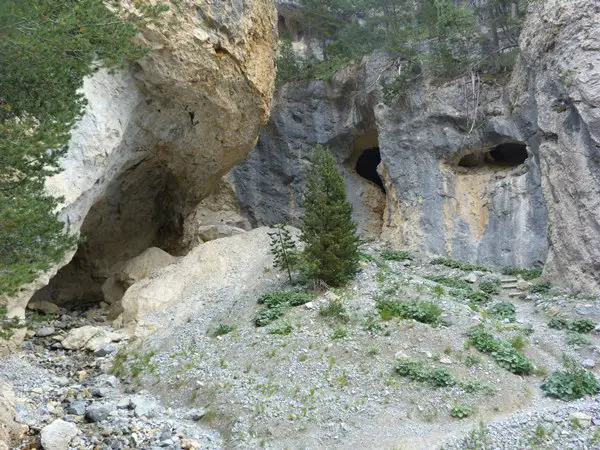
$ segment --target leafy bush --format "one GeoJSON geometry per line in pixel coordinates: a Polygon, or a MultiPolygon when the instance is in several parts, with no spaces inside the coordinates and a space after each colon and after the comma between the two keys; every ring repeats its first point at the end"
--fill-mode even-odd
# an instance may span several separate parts
{"type": "Polygon", "coordinates": [[[271,327],[268,331],[269,334],[280,335],[287,335],[292,334],[293,330],[293,326],[288,322],[284,320],[279,323],[271,327]]]}
{"type": "Polygon", "coordinates": [[[482,291],[470,291],[465,296],[469,303],[477,305],[477,306],[487,304],[490,300],[490,295],[482,291]]]}
{"type": "Polygon", "coordinates": [[[568,330],[579,333],[588,333],[592,331],[596,326],[595,322],[589,319],[585,318],[577,319],[571,321],[568,325],[568,330]]]}
{"type": "Polygon", "coordinates": [[[397,300],[387,299],[376,299],[376,307],[382,319],[388,320],[394,317],[398,317],[404,319],[413,319],[419,322],[434,325],[439,324],[443,310],[436,304],[432,302],[419,300],[413,300],[402,302],[397,300]]]}
{"type": "Polygon", "coordinates": [[[565,371],[556,371],[542,383],[541,388],[547,396],[558,398],[565,401],[573,401],[588,395],[597,394],[600,390],[600,384],[592,372],[582,368],[577,365],[576,361],[565,359],[565,371]]]}
{"type": "Polygon", "coordinates": [[[214,335],[215,337],[225,335],[235,330],[236,328],[235,326],[221,323],[217,327],[213,333],[213,337],[214,335]]]}
{"type": "Polygon", "coordinates": [[[470,407],[466,405],[462,404],[458,404],[453,406],[450,412],[451,417],[456,418],[462,419],[468,417],[473,413],[473,409],[470,407]]]}
{"type": "Polygon", "coordinates": [[[548,283],[538,283],[540,284],[535,284],[530,287],[529,291],[532,293],[537,293],[544,294],[548,293],[552,286],[548,283]]]}
{"type": "Polygon", "coordinates": [[[398,374],[416,381],[425,382],[435,387],[442,387],[453,386],[457,384],[457,380],[454,374],[453,374],[445,368],[426,368],[422,361],[411,359],[398,359],[396,362],[395,369],[398,374]]]}
{"type": "Polygon", "coordinates": [[[342,300],[338,299],[331,299],[327,304],[320,307],[319,314],[320,316],[332,319],[339,322],[346,323],[350,321],[350,318],[344,305],[342,300]]]}
{"type": "Polygon", "coordinates": [[[549,328],[556,329],[560,330],[565,329],[568,327],[568,323],[565,319],[556,317],[549,319],[548,326],[549,328]]]}
{"type": "Polygon", "coordinates": [[[269,308],[261,308],[256,314],[254,319],[254,323],[257,327],[261,327],[265,326],[274,321],[283,315],[287,306],[282,304],[269,308]]]}
{"type": "Polygon", "coordinates": [[[346,338],[348,334],[348,331],[346,327],[342,325],[337,325],[333,330],[331,335],[331,339],[337,340],[346,338]]]}
{"type": "Polygon", "coordinates": [[[514,322],[516,319],[516,310],[514,304],[507,302],[499,302],[494,305],[489,309],[489,313],[494,317],[500,320],[508,319],[510,322],[514,322]]]}
{"type": "Polygon", "coordinates": [[[411,259],[409,252],[405,251],[395,251],[386,249],[381,251],[381,255],[385,260],[394,261],[402,261],[406,260],[411,259]]]}
{"type": "Polygon", "coordinates": [[[483,281],[479,283],[479,289],[487,294],[491,295],[495,295],[500,293],[500,284],[499,280],[496,280],[492,281],[483,281]]]}
{"type": "Polygon", "coordinates": [[[514,348],[507,342],[493,337],[490,333],[486,332],[482,325],[477,325],[468,331],[469,344],[474,346],[478,350],[482,352],[487,353],[495,360],[498,365],[515,374],[527,375],[531,373],[533,369],[533,365],[529,359],[520,352],[514,348]]]}
{"type": "Polygon", "coordinates": [[[255,316],[254,322],[257,327],[265,326],[282,316],[287,308],[293,306],[300,306],[312,300],[312,296],[307,293],[291,291],[276,291],[261,295],[257,301],[257,303],[266,306],[260,309],[255,316]]]}
{"type": "Polygon", "coordinates": [[[521,276],[525,280],[529,280],[541,277],[542,272],[542,268],[522,269],[507,267],[502,270],[503,275],[517,276],[521,276]]]}
{"type": "Polygon", "coordinates": [[[589,344],[589,342],[583,334],[576,332],[572,331],[568,331],[566,337],[566,343],[569,345],[576,346],[580,346],[589,344]]]}
{"type": "Polygon", "coordinates": [[[451,268],[454,268],[466,271],[489,271],[489,269],[485,267],[470,264],[459,261],[448,259],[442,258],[438,258],[431,261],[431,264],[440,265],[451,268]]]}

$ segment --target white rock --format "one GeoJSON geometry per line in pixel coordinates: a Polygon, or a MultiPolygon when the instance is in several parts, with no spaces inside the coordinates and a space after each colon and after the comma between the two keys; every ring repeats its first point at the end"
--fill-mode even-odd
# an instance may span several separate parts
{"type": "Polygon", "coordinates": [[[582,366],[587,369],[591,369],[595,367],[595,361],[591,359],[584,359],[581,363],[582,366]]]}
{"type": "Polygon", "coordinates": [[[91,351],[95,351],[104,346],[113,342],[117,342],[127,337],[123,332],[112,330],[106,327],[99,327],[88,325],[70,330],[68,334],[62,342],[63,347],[67,349],[73,350],[85,348],[91,351]]]}
{"type": "Polygon", "coordinates": [[[572,422],[576,422],[583,428],[587,428],[591,426],[592,418],[592,417],[587,414],[580,412],[573,412],[569,414],[569,420],[572,422]]]}
{"type": "Polygon", "coordinates": [[[49,425],[43,428],[41,432],[41,441],[42,447],[46,450],[68,450],[71,440],[80,433],[80,431],[75,424],[63,421],[62,419],[57,419],[49,425]]]}
{"type": "Polygon", "coordinates": [[[463,280],[468,282],[471,283],[476,283],[477,281],[477,276],[476,274],[472,272],[463,278],[463,280]]]}

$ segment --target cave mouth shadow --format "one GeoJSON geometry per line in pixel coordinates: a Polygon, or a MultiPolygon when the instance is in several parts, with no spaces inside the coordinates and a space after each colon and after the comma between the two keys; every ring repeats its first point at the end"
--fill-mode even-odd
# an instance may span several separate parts
{"type": "Polygon", "coordinates": [[[385,194],[385,187],[383,181],[377,172],[377,168],[381,161],[381,157],[379,147],[364,149],[357,160],[355,168],[358,175],[378,185],[385,194]]]}
{"type": "Polygon", "coordinates": [[[525,162],[529,156],[527,150],[526,144],[520,143],[505,143],[496,146],[485,152],[477,152],[468,154],[462,157],[458,162],[458,166],[468,168],[479,168],[483,167],[496,168],[510,168],[517,167],[525,162]]]}

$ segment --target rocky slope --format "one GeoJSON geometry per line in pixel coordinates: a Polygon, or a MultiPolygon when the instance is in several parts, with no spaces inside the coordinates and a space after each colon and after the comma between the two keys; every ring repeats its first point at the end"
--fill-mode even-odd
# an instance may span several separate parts
{"type": "Polygon", "coordinates": [[[117,265],[136,256],[150,246],[157,246],[174,253],[184,253],[188,249],[180,243],[184,235],[193,241],[198,224],[195,208],[217,186],[222,175],[243,159],[254,144],[260,127],[268,117],[274,82],[273,50],[276,35],[274,6],[269,0],[254,0],[242,3],[184,1],[169,2],[170,10],[164,15],[162,24],[144,29],[140,38],[143,44],[152,47],[151,53],[129,70],[115,74],[102,70],[84,81],[83,93],[88,102],[85,114],[74,130],[61,173],[47,181],[49,191],[66,199],[60,213],[70,232],[84,234],[87,240],[74,255],[67,255],[64,262],[9,302],[9,315],[21,317],[32,293],[44,286],[55,273],[73,258],[53,279],[50,286],[38,294],[38,299],[64,303],[96,303],[104,298],[99,286],[113,274],[117,265]]]}
{"type": "MultiPolygon", "coordinates": [[[[596,329],[574,344],[568,333],[547,327],[551,317],[600,319],[597,298],[579,297],[559,288],[543,289],[544,294],[528,292],[535,284],[523,281],[495,292],[488,301],[471,302],[469,293],[506,276],[487,270],[447,268],[422,255],[405,255],[374,245],[364,247],[360,274],[347,288],[317,293],[308,304],[288,308],[282,317],[265,327],[255,327],[253,320],[261,305],[256,304],[260,294],[289,288],[283,275],[271,269],[267,230],[261,229],[200,245],[211,252],[190,254],[179,262],[182,282],[192,268],[226,265],[239,259],[238,265],[208,284],[201,278],[184,286],[177,300],[149,314],[140,313],[135,335],[110,328],[106,311],[94,309],[78,314],[61,309],[53,316],[29,315],[30,331],[20,353],[0,358],[0,381],[10,381],[15,392],[14,415],[25,438],[12,445],[18,449],[41,443],[45,449],[91,448],[276,448],[473,448],[473,442],[487,442],[488,448],[528,448],[537,442],[550,448],[593,448],[598,439],[599,407],[595,395],[569,404],[543,396],[539,383],[552,371],[561,368],[563,353],[598,373],[600,336],[596,329]],[[481,323],[499,339],[523,339],[523,352],[537,368],[532,375],[511,374],[491,357],[467,346],[466,330],[481,323]],[[441,308],[441,323],[433,325],[413,320],[382,320],[375,303],[382,299],[433,301],[441,308]],[[457,383],[439,387],[400,376],[394,369],[397,360],[407,358],[421,361],[427,368],[444,369],[456,377],[457,383]],[[492,314],[493,305],[511,300],[517,313],[513,321],[492,314]],[[458,404],[471,409],[467,419],[452,418],[452,411],[458,404]]],[[[177,284],[171,264],[134,283],[141,291],[161,297],[160,279],[177,284]]]]}
{"type": "MultiPolygon", "coordinates": [[[[297,222],[301,215],[301,192],[312,147],[318,142],[331,147],[344,170],[357,221],[366,234],[382,238],[397,247],[411,248],[499,267],[545,265],[548,278],[586,291],[597,288],[600,278],[597,249],[598,217],[599,137],[598,104],[600,55],[599,12],[596,2],[589,0],[555,0],[532,5],[520,40],[521,55],[508,84],[501,78],[487,75],[469,76],[441,85],[425,80],[413,85],[404,96],[389,106],[384,104],[380,86],[392,80],[402,63],[377,52],[356,65],[337,72],[331,82],[287,83],[277,92],[270,120],[248,160],[233,170],[233,180],[245,212],[254,223],[297,222]]],[[[281,7],[279,13],[293,22],[290,8],[281,7]]]]}

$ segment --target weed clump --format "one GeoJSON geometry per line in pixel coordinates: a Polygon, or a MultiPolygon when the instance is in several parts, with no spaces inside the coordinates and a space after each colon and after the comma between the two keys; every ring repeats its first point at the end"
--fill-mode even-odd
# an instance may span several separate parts
{"type": "Polygon", "coordinates": [[[453,406],[450,412],[451,417],[461,419],[469,417],[473,412],[472,408],[466,405],[462,404],[458,404],[453,406]]]}
{"type": "Polygon", "coordinates": [[[258,299],[257,303],[265,306],[256,313],[254,320],[254,324],[258,327],[263,327],[274,321],[283,315],[288,307],[299,306],[307,303],[312,300],[312,296],[308,293],[291,291],[277,291],[275,292],[265,293],[258,299]]]}
{"type": "Polygon", "coordinates": [[[522,375],[529,375],[533,370],[533,365],[529,359],[509,343],[503,340],[496,338],[486,331],[482,325],[478,325],[468,330],[468,343],[480,351],[488,354],[495,360],[498,365],[515,374],[522,375]]]}
{"type": "Polygon", "coordinates": [[[597,394],[600,390],[600,384],[592,372],[578,366],[576,361],[565,358],[565,370],[555,372],[542,383],[541,388],[547,396],[557,398],[566,401],[573,401],[588,395],[597,394]]]}
{"type": "Polygon", "coordinates": [[[500,302],[493,305],[488,311],[490,315],[499,320],[507,320],[510,322],[514,322],[516,319],[516,310],[514,304],[507,302],[500,302]]]}
{"type": "Polygon", "coordinates": [[[395,370],[401,376],[403,376],[415,381],[425,382],[435,387],[446,387],[456,385],[458,381],[454,374],[449,371],[445,368],[427,368],[422,361],[411,359],[399,359],[396,361],[395,370]]]}
{"type": "Polygon", "coordinates": [[[395,251],[387,249],[380,251],[380,253],[382,258],[389,261],[402,261],[411,259],[409,252],[405,251],[395,251]]]}
{"type": "Polygon", "coordinates": [[[376,299],[376,307],[382,319],[387,320],[396,317],[403,319],[413,319],[419,322],[434,325],[439,325],[443,310],[436,304],[432,302],[420,300],[411,300],[403,302],[391,299],[376,299]]]}
{"type": "Polygon", "coordinates": [[[500,284],[499,280],[495,280],[491,281],[483,281],[479,283],[479,289],[487,294],[491,295],[495,295],[500,293],[500,284]]]}
{"type": "Polygon", "coordinates": [[[538,278],[542,275],[542,268],[521,269],[509,267],[507,267],[502,270],[503,275],[516,276],[521,276],[525,280],[530,280],[538,278]]]}
{"type": "Polygon", "coordinates": [[[327,304],[320,307],[319,311],[319,315],[323,317],[332,319],[335,321],[343,323],[347,323],[351,320],[344,305],[342,300],[338,299],[331,299],[327,304]]]}

